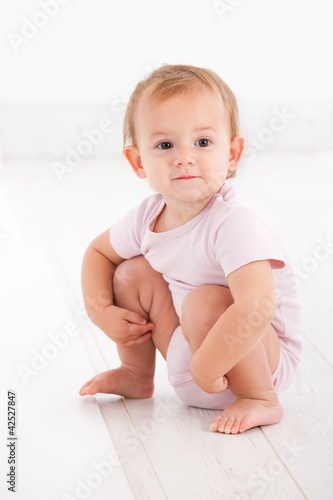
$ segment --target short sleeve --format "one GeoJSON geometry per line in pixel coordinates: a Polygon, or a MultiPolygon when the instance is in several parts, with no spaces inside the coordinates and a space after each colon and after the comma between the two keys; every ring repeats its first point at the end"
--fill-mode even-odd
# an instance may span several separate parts
{"type": "Polygon", "coordinates": [[[159,211],[163,201],[160,195],[152,195],[145,199],[136,207],[131,210],[126,214],[116,223],[110,228],[110,242],[116,252],[124,259],[128,259],[142,254],[142,241],[146,231],[151,221],[159,211]]]}
{"type": "Polygon", "coordinates": [[[283,268],[286,264],[285,259],[285,253],[279,239],[275,233],[263,219],[257,213],[242,206],[238,206],[231,209],[216,233],[215,244],[215,251],[216,257],[223,269],[226,277],[235,270],[251,262],[262,260],[269,260],[273,269],[283,268]]]}
{"type": "Polygon", "coordinates": [[[141,234],[140,213],[143,207],[139,206],[131,210],[111,227],[110,232],[110,242],[115,251],[124,259],[128,259],[141,254],[141,234]]]}

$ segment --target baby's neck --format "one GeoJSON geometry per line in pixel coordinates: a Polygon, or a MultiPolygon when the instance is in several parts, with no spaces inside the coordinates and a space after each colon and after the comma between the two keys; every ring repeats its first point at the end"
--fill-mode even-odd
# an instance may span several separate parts
{"type": "Polygon", "coordinates": [[[154,226],[153,231],[157,233],[169,231],[185,224],[196,216],[206,207],[210,200],[202,206],[198,203],[197,205],[192,203],[191,205],[177,205],[177,208],[165,204],[163,209],[156,219],[154,226]]]}

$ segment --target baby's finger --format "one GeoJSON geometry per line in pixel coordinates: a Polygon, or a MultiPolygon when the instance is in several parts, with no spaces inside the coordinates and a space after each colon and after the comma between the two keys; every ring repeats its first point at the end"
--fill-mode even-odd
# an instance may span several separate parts
{"type": "Polygon", "coordinates": [[[221,390],[225,390],[228,386],[228,378],[225,376],[223,376],[222,379],[223,385],[223,389],[221,390]]]}
{"type": "Polygon", "coordinates": [[[154,323],[150,322],[146,322],[146,324],[142,325],[135,324],[130,322],[127,326],[128,336],[128,340],[132,340],[136,338],[140,337],[144,334],[150,331],[155,327],[154,323]]]}
{"type": "Polygon", "coordinates": [[[151,332],[148,332],[133,340],[130,340],[124,343],[123,345],[130,347],[130,346],[139,345],[143,343],[150,338],[151,338],[152,334],[151,332]]]}
{"type": "Polygon", "coordinates": [[[140,314],[130,311],[126,311],[124,318],[125,319],[131,323],[139,325],[145,325],[148,323],[146,319],[141,316],[140,314]]]}

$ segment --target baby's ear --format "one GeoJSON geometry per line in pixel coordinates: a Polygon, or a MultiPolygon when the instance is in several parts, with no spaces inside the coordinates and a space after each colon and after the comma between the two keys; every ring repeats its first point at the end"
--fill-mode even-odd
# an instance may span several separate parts
{"type": "Polygon", "coordinates": [[[131,146],[126,146],[124,150],[124,154],[126,158],[130,164],[132,168],[138,177],[143,179],[147,177],[141,161],[141,158],[139,150],[137,146],[135,146],[129,145],[131,146]]]}
{"type": "Polygon", "coordinates": [[[242,153],[244,149],[244,138],[239,136],[237,136],[232,139],[230,146],[229,167],[229,171],[234,172],[235,172],[238,166],[242,153]]]}

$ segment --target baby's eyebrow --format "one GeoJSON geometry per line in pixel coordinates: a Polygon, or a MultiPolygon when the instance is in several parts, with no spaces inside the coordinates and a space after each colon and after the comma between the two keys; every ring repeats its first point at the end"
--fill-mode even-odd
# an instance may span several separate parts
{"type": "MultiPolygon", "coordinates": [[[[193,128],[193,132],[195,133],[202,132],[200,133],[208,132],[212,132],[216,134],[217,134],[217,132],[215,128],[210,126],[201,126],[193,128]]],[[[167,137],[171,135],[172,133],[172,131],[165,130],[163,131],[156,131],[151,134],[149,138],[152,139],[155,137],[159,136],[163,136],[167,137]]]]}
{"type": "Polygon", "coordinates": [[[167,136],[171,134],[171,132],[165,131],[156,131],[151,134],[149,138],[151,139],[157,136],[167,136]]]}
{"type": "Polygon", "coordinates": [[[216,129],[214,127],[210,126],[199,126],[201,127],[196,127],[194,130],[194,132],[212,132],[217,133],[216,129]]]}

